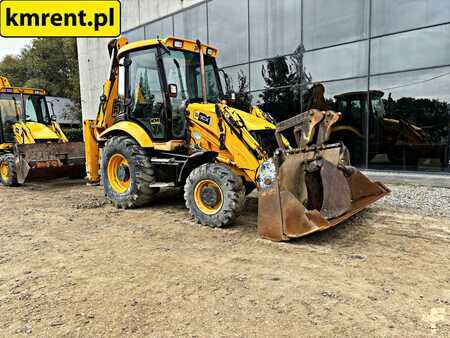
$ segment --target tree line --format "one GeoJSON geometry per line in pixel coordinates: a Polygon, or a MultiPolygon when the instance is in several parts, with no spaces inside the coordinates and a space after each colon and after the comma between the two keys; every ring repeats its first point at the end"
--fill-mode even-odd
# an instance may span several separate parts
{"type": "Polygon", "coordinates": [[[71,114],[76,118],[81,119],[81,106],[79,80],[79,73],[77,51],[77,44],[75,38],[37,38],[32,40],[30,44],[23,48],[19,55],[6,55],[0,62],[0,75],[7,77],[13,86],[22,87],[27,87],[42,88],[46,90],[48,95],[69,98],[75,103],[75,110],[71,114]]]}

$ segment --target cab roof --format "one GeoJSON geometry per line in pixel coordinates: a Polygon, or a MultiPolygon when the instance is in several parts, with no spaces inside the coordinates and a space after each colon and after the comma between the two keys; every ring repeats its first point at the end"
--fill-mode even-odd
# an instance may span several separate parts
{"type": "MultiPolygon", "coordinates": [[[[367,95],[367,91],[356,91],[352,92],[349,92],[340,94],[333,96],[336,98],[342,98],[354,96],[365,96],[367,95]]],[[[380,97],[384,96],[384,92],[383,92],[379,90],[370,90],[369,93],[373,96],[380,96],[380,97]]]]}
{"type": "Polygon", "coordinates": [[[27,87],[12,87],[7,77],[0,76],[0,93],[22,94],[37,95],[45,95],[46,93],[44,89],[33,88],[27,87]]]}
{"type": "MultiPolygon", "coordinates": [[[[156,46],[161,43],[170,49],[183,50],[193,52],[198,52],[196,41],[187,39],[170,36],[164,39],[150,39],[127,43],[120,48],[118,52],[118,58],[120,58],[126,54],[133,51],[150,48],[156,46]]],[[[218,50],[214,47],[206,44],[202,44],[203,53],[212,57],[216,58],[218,54],[218,50]]]]}

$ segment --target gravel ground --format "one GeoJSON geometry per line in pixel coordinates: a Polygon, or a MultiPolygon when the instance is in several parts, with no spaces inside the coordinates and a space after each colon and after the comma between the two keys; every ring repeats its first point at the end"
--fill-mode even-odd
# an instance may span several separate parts
{"type": "Polygon", "coordinates": [[[427,216],[434,216],[450,218],[450,189],[446,188],[440,188],[423,186],[405,185],[390,185],[392,192],[379,203],[388,206],[405,208],[409,209],[413,209],[418,212],[427,216]]]}
{"type": "Polygon", "coordinates": [[[393,193],[339,226],[289,243],[274,243],[259,238],[256,232],[257,216],[257,198],[249,198],[243,213],[231,228],[211,229],[197,224],[190,217],[179,193],[167,191],[160,193],[154,205],[134,210],[118,210],[106,201],[101,187],[87,187],[83,181],[56,180],[51,182],[29,183],[19,188],[0,188],[0,337],[296,337],[301,336],[386,337],[450,337],[450,216],[449,203],[450,189],[389,185],[393,193]]]}

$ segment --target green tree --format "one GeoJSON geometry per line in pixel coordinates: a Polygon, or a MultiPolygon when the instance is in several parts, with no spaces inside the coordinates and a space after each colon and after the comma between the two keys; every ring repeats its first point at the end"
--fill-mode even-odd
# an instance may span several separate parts
{"type": "Polygon", "coordinates": [[[18,56],[6,55],[0,63],[0,75],[7,76],[13,86],[23,86],[41,88],[46,89],[48,95],[64,97],[69,98],[75,102],[75,110],[70,114],[74,117],[81,119],[81,106],[79,84],[79,76],[76,39],[72,38],[38,38],[33,40],[30,45],[25,47],[18,56]]]}

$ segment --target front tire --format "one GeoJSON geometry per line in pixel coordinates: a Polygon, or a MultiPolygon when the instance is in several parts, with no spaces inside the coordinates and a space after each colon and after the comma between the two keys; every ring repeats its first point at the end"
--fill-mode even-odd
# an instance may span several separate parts
{"type": "Polygon", "coordinates": [[[155,183],[154,171],[150,159],[145,152],[132,138],[125,136],[116,136],[109,139],[104,146],[102,158],[102,180],[106,195],[115,206],[123,209],[140,207],[151,202],[153,198],[158,191],[156,188],[150,188],[150,184],[155,183]]]}
{"type": "Polygon", "coordinates": [[[243,184],[242,179],[232,172],[228,167],[213,163],[208,163],[198,167],[191,172],[186,181],[184,197],[186,202],[186,206],[189,210],[191,215],[200,223],[211,227],[222,227],[231,224],[239,215],[243,208],[245,201],[245,188],[243,184]]]}
{"type": "Polygon", "coordinates": [[[16,169],[14,161],[14,155],[12,154],[3,154],[5,155],[0,156],[0,175],[1,183],[5,186],[13,187],[15,186],[19,186],[17,179],[16,169]]]}

